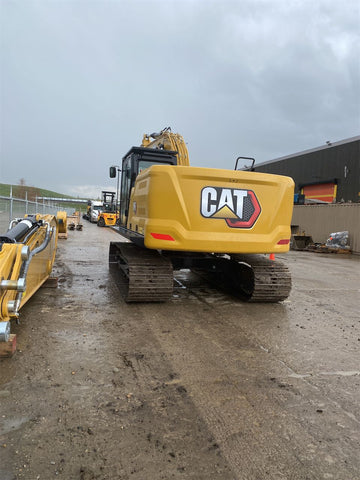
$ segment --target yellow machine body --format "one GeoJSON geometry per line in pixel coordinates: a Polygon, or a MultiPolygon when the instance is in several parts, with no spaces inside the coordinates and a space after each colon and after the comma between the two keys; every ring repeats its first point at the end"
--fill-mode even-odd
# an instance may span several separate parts
{"type": "MultiPolygon", "coordinates": [[[[0,323],[8,320],[12,317],[17,317],[19,310],[31,297],[47,279],[51,273],[56,254],[58,234],[58,222],[55,216],[51,215],[37,215],[32,217],[36,219],[37,223],[33,229],[24,235],[24,238],[12,243],[5,240],[0,245],[0,323]]],[[[66,218],[62,212],[61,217],[61,225],[66,224],[66,218]]],[[[26,221],[30,217],[26,217],[22,220],[26,221]]],[[[6,237],[5,233],[0,239],[6,237]]]]}
{"type": "MultiPolygon", "coordinates": [[[[288,252],[290,244],[292,212],[293,208],[294,182],[290,177],[254,172],[253,167],[255,160],[249,157],[237,157],[234,170],[190,167],[186,144],[182,136],[171,132],[170,128],[165,128],[159,133],[145,135],[141,147],[132,147],[122,158],[119,225],[114,229],[131,242],[110,242],[109,255],[109,267],[120,269],[126,280],[125,301],[130,302],[148,302],[167,301],[172,297],[174,281],[173,271],[187,269],[202,276],[219,287],[249,302],[277,302],[285,300],[291,292],[291,276],[287,266],[264,255],[288,252]],[[242,170],[237,170],[239,160],[252,161],[252,165],[242,170]]],[[[113,166],[110,170],[112,179],[114,170],[113,166]]]]}
{"type": "Polygon", "coordinates": [[[266,174],[255,172],[167,165],[154,165],[139,173],[131,193],[128,211],[127,229],[144,236],[144,246],[150,249],[222,253],[278,253],[288,251],[291,232],[290,228],[293,206],[294,181],[289,177],[266,174]]]}
{"type": "Polygon", "coordinates": [[[58,229],[58,233],[66,233],[67,231],[67,212],[65,211],[58,211],[57,213],[58,229]]]}
{"type": "Polygon", "coordinates": [[[111,226],[115,226],[117,222],[118,215],[117,214],[117,209],[115,199],[115,192],[111,191],[102,191],[102,199],[103,205],[101,210],[98,215],[97,224],[100,227],[111,226]]]}
{"type": "Polygon", "coordinates": [[[101,212],[99,215],[98,221],[98,225],[101,226],[112,226],[116,225],[117,216],[116,213],[111,213],[101,212]],[[103,225],[99,225],[101,217],[104,221],[104,223],[103,225]]]}

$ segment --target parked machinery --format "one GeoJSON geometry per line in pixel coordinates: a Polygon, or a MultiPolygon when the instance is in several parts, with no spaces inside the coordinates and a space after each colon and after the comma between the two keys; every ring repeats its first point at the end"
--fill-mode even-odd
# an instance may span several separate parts
{"type": "Polygon", "coordinates": [[[99,216],[103,209],[103,202],[101,201],[92,201],[90,202],[89,217],[89,221],[92,223],[97,223],[99,216]]]}
{"type": "MultiPolygon", "coordinates": [[[[17,218],[11,222],[8,231],[0,236],[0,341],[7,341],[10,333],[10,326],[9,319],[18,318],[20,309],[48,278],[52,270],[56,252],[58,233],[58,223],[56,217],[52,215],[28,215],[23,218],[17,218]]],[[[67,224],[62,211],[61,213],[61,225],[67,224]]]]}
{"type": "MultiPolygon", "coordinates": [[[[291,233],[290,226],[293,206],[294,182],[289,177],[237,170],[238,160],[233,171],[222,169],[190,167],[188,153],[184,139],[167,128],[158,133],[145,135],[141,146],[131,148],[123,158],[120,196],[119,233],[132,242],[110,242],[109,265],[119,267],[127,279],[126,301],[165,301],[171,297],[173,289],[173,270],[186,268],[199,271],[213,281],[248,301],[275,302],[283,300],[288,297],[291,287],[291,278],[287,267],[280,262],[270,260],[263,255],[288,251],[291,233]]],[[[110,177],[117,175],[115,167],[110,168],[110,177]]]]}
{"type": "Polygon", "coordinates": [[[117,213],[115,197],[115,192],[109,191],[102,191],[102,196],[103,206],[102,210],[99,214],[97,224],[99,227],[110,226],[116,225],[117,219],[117,213]]]}
{"type": "Polygon", "coordinates": [[[83,219],[90,221],[90,214],[91,204],[91,200],[89,200],[87,201],[87,205],[86,212],[82,215],[83,219]]]}

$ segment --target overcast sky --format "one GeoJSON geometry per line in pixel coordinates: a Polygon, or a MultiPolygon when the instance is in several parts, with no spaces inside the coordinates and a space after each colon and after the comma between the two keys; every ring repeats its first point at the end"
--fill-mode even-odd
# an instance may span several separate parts
{"type": "Polygon", "coordinates": [[[1,61],[0,66],[1,93],[0,104],[0,182],[17,184],[22,177],[26,184],[76,196],[98,196],[102,189],[116,188],[114,180],[108,178],[108,166],[120,164],[122,156],[134,145],[140,145],[143,133],[150,133],[168,126],[183,136],[188,145],[191,165],[233,169],[237,155],[254,156],[258,163],[360,134],[360,16],[358,0],[214,0],[142,0],[0,0],[1,61]]]}

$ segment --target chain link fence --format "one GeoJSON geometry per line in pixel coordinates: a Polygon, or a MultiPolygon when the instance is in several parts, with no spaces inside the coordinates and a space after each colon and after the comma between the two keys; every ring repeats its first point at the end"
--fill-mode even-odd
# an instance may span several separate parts
{"type": "Polygon", "coordinates": [[[67,215],[71,215],[74,209],[66,208],[62,205],[47,201],[32,201],[25,199],[20,199],[12,196],[11,192],[9,197],[4,196],[0,196],[0,234],[5,233],[8,229],[10,222],[15,218],[23,218],[25,214],[52,214],[56,216],[58,211],[66,211],[67,215]]]}

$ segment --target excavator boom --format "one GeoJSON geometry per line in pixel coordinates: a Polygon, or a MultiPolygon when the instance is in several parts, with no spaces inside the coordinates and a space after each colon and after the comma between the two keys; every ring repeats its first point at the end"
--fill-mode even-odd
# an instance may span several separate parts
{"type": "Polygon", "coordinates": [[[13,220],[7,232],[0,236],[0,341],[8,341],[10,329],[9,319],[18,318],[20,309],[49,277],[55,258],[59,226],[60,230],[66,228],[66,219],[62,211],[59,220],[53,215],[31,215],[13,220]]]}
{"type": "Polygon", "coordinates": [[[157,149],[161,150],[174,151],[177,153],[177,165],[186,166],[190,165],[189,159],[189,155],[187,147],[184,138],[180,134],[171,132],[171,128],[167,127],[160,131],[160,133],[144,134],[143,139],[141,146],[142,147],[157,149]]]}

